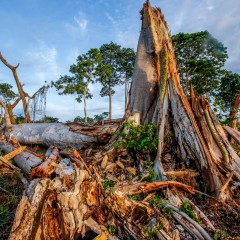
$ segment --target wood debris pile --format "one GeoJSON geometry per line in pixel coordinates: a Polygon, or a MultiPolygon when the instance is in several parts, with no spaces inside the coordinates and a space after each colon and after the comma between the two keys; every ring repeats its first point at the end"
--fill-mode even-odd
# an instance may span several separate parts
{"type": "MultiPolygon", "coordinates": [[[[205,99],[195,95],[192,87],[189,101],[181,87],[177,72],[173,46],[167,26],[160,9],[151,7],[148,0],[142,9],[142,28],[139,40],[136,63],[129,95],[129,103],[123,120],[135,119],[136,124],[144,124],[155,123],[157,127],[158,143],[157,153],[151,155],[133,154],[126,149],[114,148],[114,143],[120,141],[118,133],[126,130],[121,120],[85,126],[78,124],[30,124],[14,125],[4,131],[1,138],[0,149],[6,153],[14,152],[19,154],[14,159],[15,164],[31,178],[19,204],[9,239],[49,239],[53,240],[64,239],[159,239],[164,240],[195,239],[222,239],[228,235],[237,238],[240,234],[239,223],[240,201],[239,203],[240,159],[231,144],[239,145],[239,132],[231,128],[223,128],[205,99]],[[29,144],[43,144],[49,147],[44,156],[19,147],[19,143],[24,145],[29,144]]],[[[11,168],[17,168],[8,162],[5,157],[0,158],[1,162],[11,168]]]]}

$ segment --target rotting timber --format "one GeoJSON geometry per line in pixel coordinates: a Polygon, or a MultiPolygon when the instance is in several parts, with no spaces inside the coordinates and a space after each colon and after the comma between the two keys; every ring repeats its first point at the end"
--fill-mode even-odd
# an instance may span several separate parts
{"type": "MultiPolygon", "coordinates": [[[[51,147],[47,152],[46,157],[30,170],[30,175],[35,178],[29,184],[18,207],[9,239],[83,239],[89,232],[93,232],[97,239],[147,239],[149,235],[159,239],[212,239],[213,234],[216,229],[206,215],[191,201],[186,197],[187,193],[191,196],[199,191],[183,182],[171,179],[171,175],[190,177],[194,180],[197,175],[205,180],[208,191],[208,197],[219,203],[234,206],[233,212],[237,215],[239,210],[239,203],[233,197],[240,179],[240,160],[231,145],[222,127],[206,101],[203,97],[197,98],[191,88],[191,98],[189,102],[181,87],[179,77],[177,73],[173,47],[166,23],[160,9],[151,7],[148,0],[144,5],[141,12],[142,18],[142,27],[139,40],[136,63],[129,98],[129,103],[125,115],[126,120],[135,116],[139,116],[141,125],[151,122],[157,123],[159,141],[157,155],[155,159],[155,168],[163,182],[146,183],[141,181],[142,176],[138,176],[136,163],[125,150],[119,151],[113,148],[112,144],[117,138],[111,139],[107,145],[101,147],[97,153],[92,151],[92,140],[89,144],[83,143],[79,148],[86,147],[86,151],[69,148],[59,152],[56,147],[51,147]],[[184,170],[174,169],[170,172],[164,163],[166,156],[164,150],[168,144],[165,136],[168,130],[173,130],[175,142],[174,151],[184,167],[184,170]],[[185,200],[189,202],[197,215],[204,224],[200,224],[178,209],[185,200]],[[160,189],[168,189],[161,192],[166,197],[157,207],[148,203],[160,189]],[[144,197],[140,202],[132,199],[127,195],[135,195],[143,193],[144,197]],[[105,189],[103,181],[113,181],[117,183],[114,187],[105,189]],[[123,178],[127,171],[132,176],[130,181],[123,178]],[[165,213],[172,211],[172,219],[166,218],[165,213]],[[110,230],[109,226],[114,227],[114,231],[110,230]],[[190,166],[196,169],[186,169],[190,166]]],[[[84,128],[78,126],[79,133],[94,138],[97,143],[101,130],[96,135],[97,126],[89,126],[84,128]]],[[[32,124],[13,127],[6,136],[13,139],[17,137],[19,142],[26,144],[18,133],[18,129],[31,128],[32,124]]],[[[30,131],[26,135],[27,139],[36,138],[36,133],[31,136],[30,131]]],[[[64,134],[58,142],[64,141],[64,134]]],[[[52,144],[57,145],[56,138],[52,144]]],[[[53,133],[48,131],[46,135],[53,133]]]]}

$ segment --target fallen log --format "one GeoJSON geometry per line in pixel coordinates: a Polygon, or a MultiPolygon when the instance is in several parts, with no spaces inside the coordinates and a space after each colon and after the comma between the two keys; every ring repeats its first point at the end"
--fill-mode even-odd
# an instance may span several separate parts
{"type": "Polygon", "coordinates": [[[85,126],[81,124],[71,123],[73,124],[51,123],[30,123],[26,124],[12,125],[11,131],[5,135],[10,138],[15,137],[19,143],[26,145],[31,144],[37,144],[42,145],[49,146],[53,145],[59,148],[63,148],[72,147],[79,149],[85,148],[91,146],[95,144],[97,145],[102,144],[108,142],[112,135],[116,130],[121,123],[121,121],[117,121],[110,124],[92,126],[89,130],[89,126],[85,126]]]}
{"type": "MultiPolygon", "coordinates": [[[[26,173],[28,174],[32,168],[33,168],[41,164],[42,163],[42,159],[38,158],[36,155],[29,152],[24,151],[22,152],[13,158],[16,165],[20,168],[26,173]]],[[[10,153],[16,150],[16,149],[12,144],[4,142],[0,142],[0,150],[1,150],[6,153],[10,153]]]]}

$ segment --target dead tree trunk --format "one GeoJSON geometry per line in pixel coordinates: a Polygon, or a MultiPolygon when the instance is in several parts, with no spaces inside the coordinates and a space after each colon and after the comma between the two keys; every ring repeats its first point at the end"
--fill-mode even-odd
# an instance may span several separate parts
{"type": "MultiPolygon", "coordinates": [[[[130,93],[130,102],[127,111],[128,116],[137,113],[140,115],[140,122],[143,124],[153,122],[158,124],[158,128],[159,144],[155,167],[160,175],[163,171],[161,163],[162,151],[164,144],[164,137],[168,120],[172,119],[175,136],[178,145],[179,155],[184,162],[189,162],[193,161],[208,184],[209,191],[219,196],[221,189],[227,180],[229,174],[233,171],[237,179],[239,179],[240,170],[239,165],[240,159],[235,153],[228,141],[221,128],[216,122],[215,116],[204,99],[200,102],[193,94],[191,106],[180,84],[180,80],[177,71],[173,45],[168,30],[166,23],[160,9],[155,9],[151,8],[150,4],[146,3],[142,11],[142,28],[138,45],[137,55],[130,93]]],[[[226,188],[226,196],[231,196],[226,188]]]]}
{"type": "Polygon", "coordinates": [[[19,64],[16,66],[15,67],[9,64],[3,57],[1,53],[0,54],[0,59],[6,67],[7,66],[12,72],[17,85],[18,89],[23,105],[23,107],[25,115],[25,122],[30,123],[28,122],[32,122],[31,121],[28,109],[27,101],[26,101],[24,92],[21,84],[19,80],[17,72],[17,68],[19,67],[19,64]]]}
{"type": "MultiPolygon", "coordinates": [[[[34,168],[42,163],[42,159],[39,158],[35,155],[29,152],[23,152],[21,153],[15,157],[14,156],[14,160],[18,167],[22,169],[28,175],[32,168],[34,168]]],[[[0,150],[6,153],[6,154],[11,152],[15,150],[15,148],[12,144],[3,142],[0,142],[0,150]]]]}

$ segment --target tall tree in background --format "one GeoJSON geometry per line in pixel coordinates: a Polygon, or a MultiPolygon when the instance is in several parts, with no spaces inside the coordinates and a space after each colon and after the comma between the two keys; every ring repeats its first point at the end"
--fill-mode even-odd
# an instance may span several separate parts
{"type": "Polygon", "coordinates": [[[72,76],[61,76],[59,80],[55,82],[52,82],[52,86],[54,86],[59,92],[60,90],[59,95],[77,94],[76,101],[79,102],[84,101],[84,112],[85,122],[87,122],[87,120],[86,99],[91,98],[92,98],[92,94],[90,93],[89,86],[90,83],[94,83],[95,70],[99,56],[99,51],[96,49],[90,49],[87,53],[82,55],[78,56],[77,61],[77,63],[70,66],[70,70],[69,71],[74,75],[72,76]]]}
{"type": "Polygon", "coordinates": [[[222,70],[222,75],[220,84],[219,88],[217,92],[216,101],[216,105],[221,108],[220,109],[221,113],[220,115],[220,119],[224,117],[224,113],[227,113],[227,117],[225,119],[225,123],[227,123],[232,127],[236,128],[237,118],[238,111],[240,106],[240,75],[235,73],[233,73],[230,71],[224,70],[223,72],[222,70]]]}
{"type": "Polygon", "coordinates": [[[131,76],[132,77],[134,65],[135,57],[135,53],[133,49],[129,48],[123,48],[119,45],[115,43],[111,42],[110,44],[103,44],[99,49],[101,57],[96,71],[98,76],[97,81],[102,84],[102,88],[100,94],[102,97],[109,96],[109,119],[113,118],[112,117],[112,97],[115,92],[112,88],[116,86],[125,83],[125,108],[127,103],[128,87],[131,76]]]}
{"type": "Polygon", "coordinates": [[[120,66],[120,71],[124,80],[125,86],[125,110],[128,102],[128,94],[129,90],[130,80],[133,74],[134,65],[136,56],[136,54],[134,50],[130,48],[122,48],[120,54],[119,60],[120,66]]]}
{"type": "Polygon", "coordinates": [[[180,33],[172,37],[173,42],[176,56],[178,70],[180,75],[181,83],[186,94],[189,95],[190,84],[192,84],[195,90],[197,95],[204,94],[207,98],[211,94],[218,88],[220,80],[220,71],[224,65],[225,62],[228,57],[227,52],[227,48],[220,42],[216,39],[207,31],[203,31],[190,34],[180,33]]]}
{"type": "Polygon", "coordinates": [[[100,47],[99,51],[100,51],[101,58],[96,71],[97,75],[98,76],[97,81],[101,83],[102,87],[100,94],[102,97],[107,96],[109,96],[109,119],[113,118],[112,117],[112,96],[113,96],[115,92],[112,88],[122,83],[119,60],[121,50],[121,46],[116,44],[116,43],[111,42],[110,44],[104,44],[100,47]]]}

